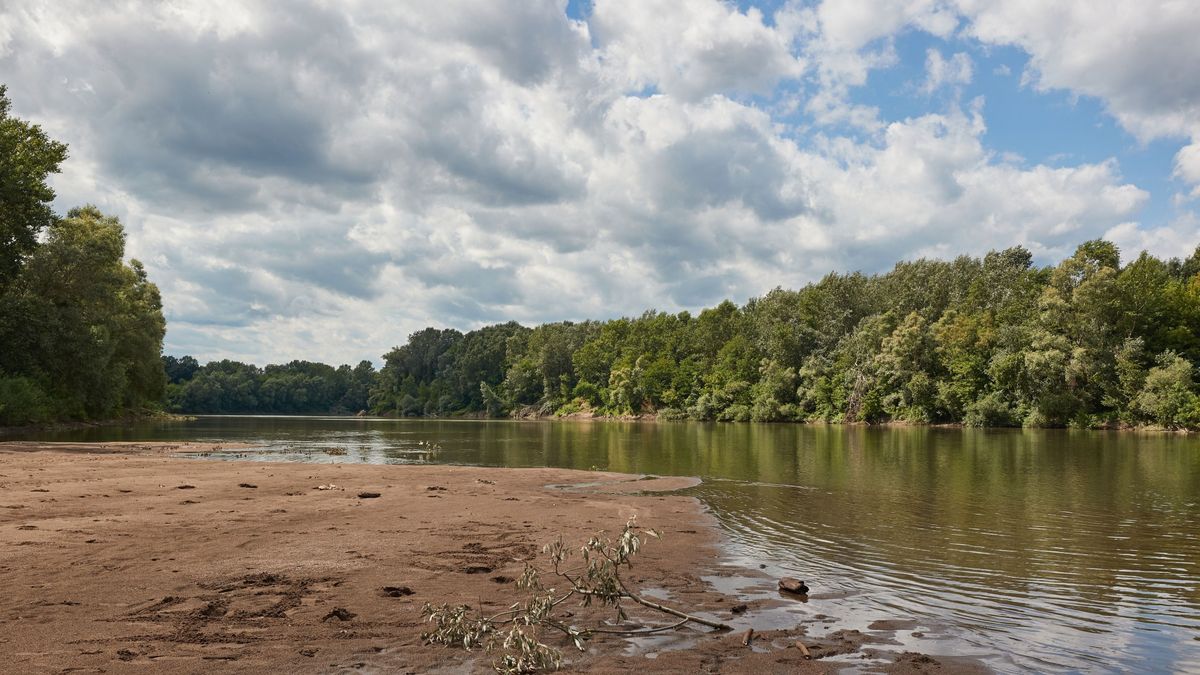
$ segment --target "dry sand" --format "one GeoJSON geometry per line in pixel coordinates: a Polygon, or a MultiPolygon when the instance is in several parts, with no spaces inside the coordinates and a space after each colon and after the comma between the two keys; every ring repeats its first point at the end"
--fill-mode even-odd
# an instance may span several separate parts
{"type": "MultiPolygon", "coordinates": [[[[869,637],[851,630],[820,638],[807,638],[804,627],[759,633],[750,647],[743,646],[744,626],[753,625],[754,611],[732,614],[740,599],[721,595],[700,578],[716,571],[720,543],[715,525],[694,498],[644,493],[686,486],[690,479],[639,480],[627,475],[566,470],[209,461],[171,457],[172,453],[213,449],[200,444],[0,444],[0,671],[19,673],[58,672],[450,672],[490,671],[488,656],[422,643],[422,603],[466,603],[499,610],[520,597],[511,581],[544,544],[560,535],[573,544],[599,529],[618,529],[630,517],[665,534],[638,554],[634,579],[668,597],[673,604],[722,620],[737,620],[739,631],[727,633],[687,628],[663,641],[632,643],[617,637],[594,641],[585,655],[564,648],[570,672],[830,672],[834,667],[821,656],[870,651],[869,637]],[[817,660],[806,660],[794,643],[801,639],[817,660]],[[358,498],[361,492],[379,492],[379,498],[358,498]]],[[[882,666],[892,672],[957,672],[982,670],[977,664],[905,654],[882,666]]]]}

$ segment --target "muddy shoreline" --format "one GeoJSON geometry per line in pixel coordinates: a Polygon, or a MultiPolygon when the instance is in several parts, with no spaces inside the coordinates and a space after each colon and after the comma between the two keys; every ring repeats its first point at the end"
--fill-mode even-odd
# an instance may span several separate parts
{"type": "Polygon", "coordinates": [[[500,469],[450,466],[382,466],[215,461],[179,458],[180,453],[236,449],[232,444],[144,443],[0,443],[0,634],[0,653],[16,672],[195,672],[201,670],[228,672],[491,672],[486,655],[422,644],[420,609],[424,602],[506,607],[520,597],[511,582],[543,545],[560,535],[571,544],[600,529],[616,530],[630,517],[665,534],[637,556],[636,581],[665,601],[734,625],[731,633],[685,628],[661,639],[632,642],[621,639],[596,640],[584,655],[564,648],[569,672],[834,672],[851,659],[876,672],[983,672],[979,663],[888,651],[888,625],[877,632],[814,630],[810,623],[759,632],[749,647],[742,644],[760,604],[718,592],[704,577],[757,572],[721,567],[719,531],[695,498],[660,493],[689,485],[694,479],[646,479],[621,474],[550,469],[500,469]],[[795,642],[800,641],[814,658],[807,661],[795,642]]]}

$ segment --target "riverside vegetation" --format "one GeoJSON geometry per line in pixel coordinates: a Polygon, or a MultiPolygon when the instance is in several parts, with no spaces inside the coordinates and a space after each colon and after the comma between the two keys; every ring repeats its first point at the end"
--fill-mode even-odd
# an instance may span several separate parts
{"type": "Polygon", "coordinates": [[[1200,249],[1185,258],[1162,260],[1144,253],[1123,265],[1116,245],[1102,240],[1087,241],[1058,266],[1036,267],[1031,252],[1018,246],[981,257],[902,262],[883,275],[833,273],[798,290],[776,289],[741,306],[728,301],[695,314],[649,311],[637,318],[545,324],[530,328],[511,321],[470,331],[425,328],[388,353],[378,373],[369,361],[337,367],[302,361],[260,367],[228,360],[200,365],[192,356],[160,358],[165,324],[158,290],[136,260],[125,263],[122,223],[90,206],[55,215],[47,177],[66,159],[66,147],[48,138],[37,126],[10,116],[4,88],[0,85],[0,426],[70,419],[99,419],[163,408],[181,413],[358,413],[404,416],[646,416],[694,420],[956,423],[979,426],[1200,426],[1200,405],[1193,374],[1200,357],[1200,249]]]}
{"type": "Polygon", "coordinates": [[[1114,244],[1094,239],[1054,267],[1037,267],[1029,250],[1017,247],[976,257],[902,262],[885,275],[832,274],[799,290],[776,289],[741,306],[728,301],[695,314],[649,311],[637,318],[545,324],[531,328],[510,321],[468,332],[430,327],[417,332],[384,356],[385,366],[376,374],[368,362],[338,368],[302,362],[263,368],[222,360],[202,367],[193,359],[167,357],[169,406],[179,412],[342,412],[358,410],[393,416],[548,416],[552,415],[643,416],[693,420],[957,423],[975,426],[1102,427],[1136,425],[1195,429],[1200,419],[1194,371],[1200,355],[1200,249],[1185,259],[1162,260],[1144,253],[1124,265],[1114,244]]]}

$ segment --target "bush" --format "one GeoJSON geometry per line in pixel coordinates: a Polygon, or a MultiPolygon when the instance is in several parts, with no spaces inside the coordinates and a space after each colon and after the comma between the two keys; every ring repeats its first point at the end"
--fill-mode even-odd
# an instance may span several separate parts
{"type": "Polygon", "coordinates": [[[19,377],[0,377],[0,426],[16,426],[45,423],[53,419],[53,404],[38,384],[29,378],[19,377]]]}
{"type": "Polygon", "coordinates": [[[1141,418],[1169,429],[1193,427],[1200,423],[1200,400],[1193,391],[1192,366],[1186,359],[1168,351],[1158,357],[1158,365],[1150,370],[1146,377],[1144,386],[1132,403],[1133,411],[1141,418]]]}
{"type": "Polygon", "coordinates": [[[595,408],[602,405],[604,399],[602,390],[596,385],[592,383],[584,381],[580,381],[573,389],[572,396],[577,399],[584,399],[591,407],[595,408]]]}
{"type": "Polygon", "coordinates": [[[1000,427],[1017,426],[1017,416],[999,392],[992,392],[967,405],[964,417],[964,425],[971,427],[1000,427]]]}

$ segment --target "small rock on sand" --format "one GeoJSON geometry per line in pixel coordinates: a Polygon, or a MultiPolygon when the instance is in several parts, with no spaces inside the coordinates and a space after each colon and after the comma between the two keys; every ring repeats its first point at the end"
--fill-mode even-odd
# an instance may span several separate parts
{"type": "Polygon", "coordinates": [[[258,487],[257,485],[248,483],[239,483],[239,487],[244,488],[254,489],[258,487]]]}
{"type": "Polygon", "coordinates": [[[371,492],[365,491],[359,493],[358,496],[361,499],[366,499],[377,498],[381,497],[381,493],[377,492],[371,492]]]}

